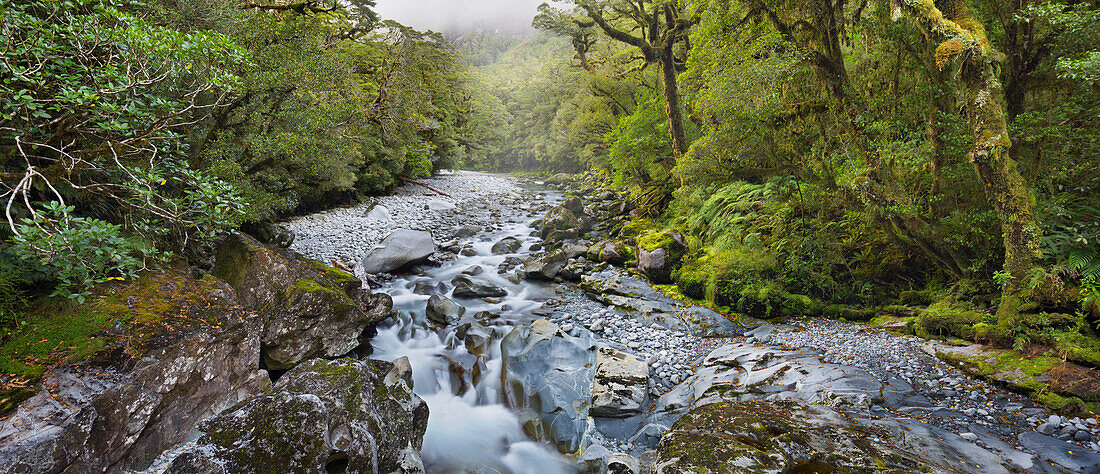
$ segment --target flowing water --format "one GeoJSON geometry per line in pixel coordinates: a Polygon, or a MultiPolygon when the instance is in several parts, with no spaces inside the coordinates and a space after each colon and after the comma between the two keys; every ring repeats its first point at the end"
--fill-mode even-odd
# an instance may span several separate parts
{"type": "MultiPolygon", "coordinates": [[[[509,257],[523,258],[531,253],[530,246],[541,241],[531,235],[533,217],[518,209],[503,209],[504,213],[524,213],[517,223],[509,224],[501,231],[475,236],[472,245],[477,255],[460,256],[438,268],[425,268],[418,273],[395,278],[380,290],[392,296],[397,316],[388,326],[380,326],[372,342],[375,359],[390,360],[403,356],[408,357],[413,369],[414,390],[429,406],[430,414],[422,455],[428,472],[494,472],[539,473],[574,472],[571,466],[552,446],[533,440],[525,435],[516,416],[502,403],[500,339],[516,325],[537,319],[530,313],[556,294],[555,285],[528,281],[512,282],[496,270],[509,257]],[[467,308],[465,315],[459,322],[442,327],[426,319],[425,308],[429,296],[413,293],[416,283],[435,285],[441,282],[448,284],[446,295],[467,308]],[[508,295],[496,300],[454,298],[451,281],[473,266],[480,266],[484,272],[472,277],[506,289],[508,295]],[[498,315],[487,320],[492,342],[486,348],[468,347],[458,332],[463,323],[475,321],[473,315],[483,311],[498,315]],[[516,253],[494,256],[490,249],[495,242],[509,236],[519,238],[523,244],[516,253]]],[[[559,202],[561,194],[547,191],[547,202],[559,202]]]]}

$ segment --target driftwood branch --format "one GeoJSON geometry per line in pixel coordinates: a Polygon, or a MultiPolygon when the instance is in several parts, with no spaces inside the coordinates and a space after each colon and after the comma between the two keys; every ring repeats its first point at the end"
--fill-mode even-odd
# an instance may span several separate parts
{"type": "Polygon", "coordinates": [[[415,184],[426,188],[441,195],[445,196],[452,197],[451,195],[447,193],[422,182],[403,177],[398,178],[408,183],[415,184]]]}

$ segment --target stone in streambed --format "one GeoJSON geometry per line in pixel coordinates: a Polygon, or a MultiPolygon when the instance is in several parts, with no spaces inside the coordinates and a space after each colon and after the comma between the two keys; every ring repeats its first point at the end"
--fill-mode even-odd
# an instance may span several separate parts
{"type": "Polygon", "coordinates": [[[575,238],[579,235],[579,231],[580,223],[577,218],[570,210],[559,206],[550,209],[543,220],[540,227],[540,235],[545,241],[550,242],[558,241],[575,238]]]}
{"type": "Polygon", "coordinates": [[[395,271],[407,265],[424,261],[437,250],[431,232],[420,230],[400,229],[393,232],[382,241],[380,245],[367,253],[356,267],[356,271],[361,273],[372,274],[395,271]]]}
{"type": "Polygon", "coordinates": [[[480,226],[472,225],[464,225],[457,228],[454,232],[455,237],[460,238],[467,237],[471,237],[477,234],[483,230],[480,226]]]}
{"type": "Polygon", "coordinates": [[[491,248],[491,252],[495,255],[514,253],[522,247],[522,242],[518,239],[514,237],[507,237],[494,244],[491,248]]]}
{"type": "Polygon", "coordinates": [[[466,308],[446,297],[438,294],[433,294],[427,302],[425,312],[428,319],[439,324],[446,325],[457,320],[466,313],[466,308]]]}
{"type": "Polygon", "coordinates": [[[486,281],[471,278],[462,274],[451,281],[454,286],[453,295],[458,298],[473,298],[502,297],[507,295],[507,291],[504,289],[486,281]]]}
{"type": "Polygon", "coordinates": [[[630,355],[607,348],[601,348],[597,350],[595,373],[592,385],[592,405],[589,413],[594,416],[622,418],[640,413],[647,407],[649,399],[648,395],[649,391],[648,383],[649,377],[648,366],[642,361],[630,355]]]}
{"type": "Polygon", "coordinates": [[[609,474],[640,474],[642,471],[640,461],[627,453],[613,453],[609,458],[607,468],[609,474]]]}
{"type": "Polygon", "coordinates": [[[538,280],[553,280],[568,263],[569,257],[566,253],[560,251],[546,255],[528,258],[524,262],[524,268],[527,278],[538,280]]]}

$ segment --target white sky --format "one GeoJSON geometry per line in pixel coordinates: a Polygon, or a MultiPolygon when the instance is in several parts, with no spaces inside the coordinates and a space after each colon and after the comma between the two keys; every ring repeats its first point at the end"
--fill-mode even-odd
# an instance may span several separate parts
{"type": "Polygon", "coordinates": [[[399,22],[418,29],[430,29],[439,31],[458,26],[480,25],[484,23],[495,24],[503,27],[528,26],[535,14],[537,6],[548,0],[377,0],[377,11],[384,19],[393,19],[399,22]]]}

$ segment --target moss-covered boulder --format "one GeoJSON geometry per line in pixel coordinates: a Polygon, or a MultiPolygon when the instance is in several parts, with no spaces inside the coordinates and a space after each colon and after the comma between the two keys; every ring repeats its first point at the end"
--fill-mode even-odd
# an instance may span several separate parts
{"type": "Polygon", "coordinates": [[[248,399],[203,423],[200,429],[205,432],[194,446],[188,449],[173,461],[168,472],[187,473],[228,472],[423,472],[419,454],[428,418],[428,406],[411,391],[411,370],[406,358],[391,363],[373,360],[359,361],[351,359],[307,361],[285,374],[268,393],[248,399]]]}
{"type": "Polygon", "coordinates": [[[955,346],[927,340],[922,346],[923,350],[971,375],[991,381],[1017,392],[1030,395],[1036,402],[1043,404],[1054,410],[1071,415],[1095,415],[1100,409],[1100,370],[1076,364],[1066,360],[1055,350],[1040,351],[1036,348],[1026,355],[1013,350],[984,347],[979,344],[955,346]]]}
{"type": "Polygon", "coordinates": [[[360,336],[367,328],[389,316],[393,302],[385,295],[373,295],[363,290],[361,281],[353,275],[289,251],[266,246],[246,235],[238,234],[226,239],[219,249],[214,274],[229,283],[238,293],[244,306],[259,313],[263,320],[262,359],[265,368],[278,370],[287,369],[304,360],[315,357],[336,357],[347,354],[361,344],[360,336]]]}
{"type": "Polygon", "coordinates": [[[576,215],[568,209],[562,206],[558,206],[550,209],[545,216],[540,225],[540,235],[543,240],[549,243],[552,243],[575,238],[579,236],[581,224],[576,215]]]}
{"type": "Polygon", "coordinates": [[[673,272],[678,269],[685,253],[688,248],[687,243],[683,235],[674,229],[657,232],[649,232],[642,235],[637,239],[638,245],[638,270],[654,282],[663,284],[672,282],[673,272]]]}
{"type": "Polygon", "coordinates": [[[830,472],[918,472],[928,468],[874,437],[874,433],[838,423],[829,423],[815,408],[791,402],[770,402],[748,401],[709,404],[698,408],[681,417],[661,440],[657,450],[657,472],[735,473],[830,472]]]}
{"type": "Polygon", "coordinates": [[[617,242],[608,240],[597,243],[590,247],[587,253],[587,258],[592,261],[607,263],[613,265],[622,265],[635,257],[629,248],[617,242]]]}

